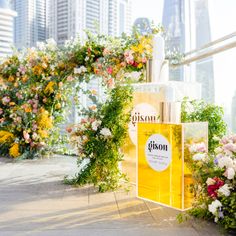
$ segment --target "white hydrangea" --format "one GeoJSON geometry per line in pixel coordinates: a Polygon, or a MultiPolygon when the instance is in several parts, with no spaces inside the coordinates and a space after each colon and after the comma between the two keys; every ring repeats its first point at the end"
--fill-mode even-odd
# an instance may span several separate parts
{"type": "Polygon", "coordinates": [[[220,195],[229,196],[230,194],[230,188],[228,184],[224,184],[223,186],[218,189],[218,193],[222,194],[220,195]]]}
{"type": "Polygon", "coordinates": [[[92,128],[92,130],[97,131],[98,128],[101,124],[102,123],[101,120],[94,120],[96,121],[92,122],[92,126],[91,124],[92,128]]]}
{"type": "Polygon", "coordinates": [[[216,199],[217,200],[215,200],[210,204],[208,206],[208,210],[214,215],[216,215],[217,211],[218,208],[222,206],[221,202],[220,201],[216,199]]]}
{"type": "Polygon", "coordinates": [[[108,137],[112,136],[111,131],[107,128],[103,128],[100,132],[100,134],[104,136],[104,137],[108,137]]]}
{"type": "Polygon", "coordinates": [[[221,168],[227,167],[225,168],[233,167],[233,162],[232,158],[231,158],[228,156],[224,156],[219,159],[218,160],[218,166],[221,168]]]}

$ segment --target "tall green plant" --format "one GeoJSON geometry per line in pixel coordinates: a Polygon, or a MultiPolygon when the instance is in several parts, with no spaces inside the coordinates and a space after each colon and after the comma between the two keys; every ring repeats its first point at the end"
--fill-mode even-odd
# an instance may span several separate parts
{"type": "Polygon", "coordinates": [[[187,99],[189,98],[185,98],[182,103],[181,112],[181,121],[184,122],[198,122],[196,121],[208,122],[209,133],[208,134],[208,144],[209,152],[212,153],[217,145],[218,145],[218,141],[214,138],[215,136],[220,138],[221,137],[226,134],[227,126],[223,119],[224,113],[223,108],[219,106],[212,104],[206,103],[205,101],[201,100],[193,100],[191,101],[187,99]]]}

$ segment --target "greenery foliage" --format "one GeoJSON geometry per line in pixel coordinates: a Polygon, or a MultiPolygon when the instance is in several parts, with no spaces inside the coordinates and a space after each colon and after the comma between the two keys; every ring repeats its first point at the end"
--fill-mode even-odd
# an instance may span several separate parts
{"type": "Polygon", "coordinates": [[[203,121],[208,122],[208,148],[210,153],[212,153],[218,144],[219,143],[217,138],[216,137],[220,138],[224,135],[226,134],[227,128],[226,124],[223,119],[224,112],[222,107],[212,104],[204,102],[206,101],[200,100],[201,101],[196,100],[190,101],[186,98],[185,98],[182,103],[181,112],[181,121],[184,122],[192,122],[203,121]]]}
{"type": "Polygon", "coordinates": [[[79,142],[78,137],[83,137],[83,146],[80,150],[80,155],[78,162],[80,166],[84,159],[88,160],[86,165],[79,172],[74,178],[70,179],[66,178],[65,183],[82,185],[91,183],[99,187],[99,191],[102,192],[116,189],[119,185],[119,180],[124,177],[119,168],[119,162],[121,162],[123,158],[120,148],[126,136],[127,126],[130,118],[129,114],[129,110],[132,97],[131,96],[131,88],[128,86],[117,86],[109,92],[108,97],[104,105],[96,103],[98,108],[96,112],[86,111],[85,114],[88,114],[87,119],[83,119],[80,124],[76,126],[75,130],[70,134],[76,146],[79,142]],[[102,131],[108,131],[106,133],[102,131]]]}

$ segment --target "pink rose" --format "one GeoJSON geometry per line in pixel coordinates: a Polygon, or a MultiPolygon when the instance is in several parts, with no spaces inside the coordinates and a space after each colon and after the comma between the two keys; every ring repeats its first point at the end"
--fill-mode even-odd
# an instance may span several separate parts
{"type": "Polygon", "coordinates": [[[70,76],[67,77],[67,81],[71,82],[72,81],[74,80],[74,77],[70,75],[70,76]]]}
{"type": "Polygon", "coordinates": [[[23,136],[26,142],[29,142],[30,140],[30,136],[28,132],[24,131],[23,132],[23,136]]]}
{"type": "Polygon", "coordinates": [[[112,67],[108,67],[107,70],[108,74],[112,74],[113,70],[112,67]]]}
{"type": "Polygon", "coordinates": [[[147,59],[146,58],[142,58],[142,63],[146,63],[147,61],[147,59]]]}

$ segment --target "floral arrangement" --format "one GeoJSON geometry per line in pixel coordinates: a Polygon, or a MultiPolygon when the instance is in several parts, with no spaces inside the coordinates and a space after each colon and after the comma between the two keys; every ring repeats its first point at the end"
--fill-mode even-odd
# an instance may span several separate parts
{"type": "Polygon", "coordinates": [[[127,126],[129,121],[129,108],[132,96],[132,92],[128,84],[131,82],[138,82],[143,80],[147,60],[152,56],[152,34],[148,35],[142,35],[136,34],[132,37],[124,35],[120,38],[113,38],[105,36],[95,36],[88,33],[88,39],[85,44],[79,48],[77,43],[68,41],[67,46],[71,52],[77,51],[76,55],[81,59],[73,58],[77,63],[80,62],[74,72],[75,72],[82,82],[86,76],[93,74],[101,78],[105,89],[105,94],[106,100],[104,105],[97,96],[97,91],[83,91],[94,105],[81,109],[81,113],[84,118],[76,125],[67,129],[70,134],[71,142],[76,149],[79,157],[78,159],[79,173],[73,178],[69,180],[68,176],[65,180],[66,183],[82,185],[89,183],[93,183],[94,185],[99,187],[99,191],[104,191],[116,189],[119,185],[119,180],[124,177],[121,171],[118,167],[120,161],[122,161],[122,155],[120,148],[126,135],[127,126]]]}
{"type": "Polygon", "coordinates": [[[192,169],[194,181],[193,192],[195,196],[195,201],[192,208],[188,213],[199,218],[212,219],[218,224],[222,225],[225,229],[236,229],[236,135],[228,135],[218,140],[219,144],[215,149],[214,154],[207,154],[206,148],[203,142],[190,145],[188,151],[190,155],[190,159],[188,162],[188,166],[192,169]]]}
{"type": "Polygon", "coordinates": [[[10,156],[14,158],[32,158],[46,147],[46,143],[50,143],[50,140],[55,132],[55,127],[62,119],[62,114],[67,104],[67,94],[69,90],[68,82],[74,80],[73,76],[70,69],[65,73],[67,66],[60,58],[56,44],[51,39],[45,44],[41,44],[36,48],[29,49],[23,52],[15,54],[4,61],[0,66],[0,148],[0,154],[10,156]]]}
{"type": "Polygon", "coordinates": [[[69,97],[74,97],[75,101],[79,100],[75,95],[82,90],[81,85],[82,82],[89,82],[92,76],[95,75],[103,78],[103,84],[106,88],[111,89],[115,87],[115,81],[125,83],[132,80],[136,82],[142,80],[146,61],[150,58],[152,48],[151,41],[152,35],[141,36],[137,34],[133,37],[129,36],[124,36],[120,38],[88,34],[88,38],[83,45],[78,39],[72,41],[68,41],[64,47],[58,48],[54,42],[50,39],[46,44],[42,43],[38,44],[37,48],[32,48],[20,53],[16,53],[12,56],[6,59],[0,66],[0,144],[1,148],[0,154],[10,156],[16,158],[31,158],[35,156],[49,144],[54,142],[52,140],[56,135],[56,126],[63,121],[63,113],[69,102],[69,97]]]}
{"type": "MultiPolygon", "coordinates": [[[[77,150],[79,172],[72,180],[66,179],[67,183],[85,184],[92,183],[99,186],[100,191],[115,189],[119,184],[119,179],[123,177],[118,165],[122,159],[122,155],[119,150],[125,136],[129,119],[129,106],[132,95],[131,89],[127,84],[131,82],[138,82],[143,80],[147,60],[152,56],[152,47],[151,43],[153,34],[141,35],[136,32],[133,36],[124,36],[117,38],[87,33],[87,39],[83,44],[77,39],[66,42],[64,47],[58,48],[52,40],[46,44],[40,43],[37,48],[28,49],[24,52],[17,53],[5,60],[0,66],[0,155],[9,156],[15,158],[30,158],[37,157],[43,151],[60,139],[58,133],[57,125],[63,121],[65,109],[72,97],[79,109],[80,114],[84,117],[78,125],[66,128],[71,135],[71,141],[77,150]],[[94,76],[100,78],[105,92],[105,99],[102,103],[100,98],[96,98],[96,91],[89,91],[85,89],[84,83],[89,83],[94,76]],[[89,98],[93,104],[87,108],[82,107],[78,93],[89,98]],[[87,164],[83,164],[85,160],[89,160],[87,164]]],[[[161,30],[156,29],[152,32],[156,33],[161,30]]]]}

